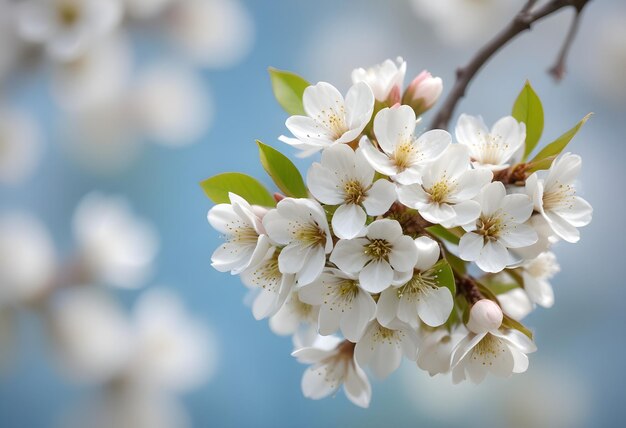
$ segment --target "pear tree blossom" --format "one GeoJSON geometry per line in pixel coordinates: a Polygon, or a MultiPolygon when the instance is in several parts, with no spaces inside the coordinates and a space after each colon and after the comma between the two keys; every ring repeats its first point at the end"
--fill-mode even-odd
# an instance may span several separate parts
{"type": "Polygon", "coordinates": [[[324,210],[319,204],[307,199],[295,199],[287,198],[279,202],[275,210],[268,212],[263,219],[263,225],[272,241],[284,246],[278,256],[279,267],[281,272],[295,274],[295,279],[301,285],[309,284],[321,274],[326,261],[326,254],[330,253],[333,247],[333,243],[324,210]]]}
{"type": "Polygon", "coordinates": [[[324,335],[330,335],[340,329],[344,337],[353,342],[358,342],[370,321],[375,318],[377,305],[371,295],[360,287],[358,279],[355,275],[347,274],[337,269],[330,268],[315,281],[301,289],[299,294],[304,301],[314,305],[320,306],[319,315],[319,334],[324,335]]]}
{"type": "Polygon", "coordinates": [[[398,221],[387,219],[373,221],[368,227],[364,237],[347,240],[340,240],[336,245],[330,257],[330,261],[334,263],[342,271],[358,275],[360,286],[367,291],[373,293],[382,292],[394,282],[401,282],[406,278],[410,277],[418,256],[418,251],[410,237],[403,234],[402,228],[398,221]]]}
{"type": "Polygon", "coordinates": [[[432,376],[451,372],[453,384],[466,379],[479,384],[489,373],[502,377],[526,371],[534,344],[531,331],[520,322],[536,305],[550,307],[554,299],[549,281],[559,268],[551,247],[568,232],[589,222],[591,214],[574,194],[572,183],[581,163],[576,155],[555,156],[563,147],[563,140],[556,140],[529,160],[540,131],[536,121],[518,122],[537,101],[527,102],[531,88],[527,83],[511,116],[503,117],[489,131],[480,118],[462,114],[456,129],[456,145],[447,130],[434,128],[415,136],[418,117],[432,106],[442,91],[442,80],[422,71],[406,89],[402,88],[407,64],[389,60],[369,69],[356,69],[346,99],[328,82],[310,86],[293,74],[270,69],[278,102],[290,113],[303,110],[306,115],[291,115],[285,124],[296,138],[279,137],[308,155],[322,150],[319,162],[312,162],[305,176],[285,155],[260,143],[262,165],[279,189],[273,195],[260,183],[240,173],[222,173],[201,183],[208,196],[217,204],[209,213],[209,222],[228,239],[228,255],[218,248],[212,259],[217,269],[237,274],[250,291],[254,318],[269,318],[269,327],[277,335],[291,335],[296,360],[309,365],[302,379],[303,396],[316,400],[333,394],[343,385],[348,400],[361,407],[369,406],[372,391],[364,369],[383,379],[397,369],[404,357],[432,376]],[[215,263],[215,254],[237,261],[238,269],[215,263]],[[541,170],[550,168],[545,179],[541,170]]]}
{"type": "Polygon", "coordinates": [[[303,106],[306,116],[292,116],[284,123],[296,138],[281,136],[280,140],[297,148],[303,150],[303,156],[322,150],[335,144],[352,142],[356,140],[370,120],[373,112],[374,104],[374,96],[369,86],[363,82],[356,83],[348,90],[345,99],[335,87],[325,82],[320,82],[315,85],[307,87],[304,92],[302,100],[303,106]]]}
{"type": "Polygon", "coordinates": [[[489,170],[470,168],[469,154],[467,148],[461,145],[451,145],[441,157],[425,168],[422,177],[422,183],[398,187],[398,199],[406,206],[418,210],[421,216],[429,222],[449,227],[464,225],[476,220],[479,216],[481,207],[479,202],[473,200],[484,186],[492,181],[493,175],[489,170]]]}
{"type": "Polygon", "coordinates": [[[420,182],[423,168],[442,154],[451,142],[451,137],[449,133],[443,130],[434,130],[428,131],[416,138],[414,134],[416,126],[416,116],[414,111],[410,106],[402,105],[397,107],[382,109],[376,116],[374,120],[374,132],[379,149],[366,137],[362,138],[359,145],[363,150],[364,155],[376,171],[390,177],[395,181],[401,184],[410,184],[420,182]]]}
{"type": "Polygon", "coordinates": [[[443,268],[436,265],[440,257],[440,248],[437,242],[426,236],[421,236],[415,240],[415,245],[418,251],[418,255],[412,276],[407,282],[396,287],[390,287],[382,292],[379,299],[377,317],[382,324],[388,325],[396,319],[408,324],[415,328],[419,327],[419,320],[432,327],[439,326],[445,323],[453,308],[453,297],[450,290],[444,285],[440,283],[443,268]]]}
{"type": "Polygon", "coordinates": [[[362,407],[368,407],[371,399],[371,386],[364,371],[355,360],[354,351],[354,344],[347,342],[342,342],[339,338],[332,336],[320,337],[314,346],[295,350],[292,354],[299,362],[312,365],[304,373],[301,385],[304,396],[313,399],[320,399],[335,393],[342,384],[347,398],[356,405],[362,407]]]}
{"type": "Polygon", "coordinates": [[[537,172],[533,174],[526,180],[526,191],[532,197],[535,208],[544,218],[558,236],[568,242],[574,243],[578,241],[580,237],[578,229],[590,223],[592,215],[592,207],[588,202],[576,194],[574,182],[579,173],[582,163],[580,156],[567,153],[554,160],[545,179],[540,179],[537,172]]]}
{"type": "Polygon", "coordinates": [[[307,181],[310,190],[314,197],[324,204],[333,205],[339,205],[332,218],[333,233],[341,239],[351,239],[363,233],[367,215],[374,216],[382,215],[387,212],[396,198],[394,185],[388,180],[380,179],[373,182],[375,171],[368,163],[360,149],[356,151],[345,145],[336,145],[324,151],[322,155],[321,163],[314,163],[309,170],[307,181]]]}
{"type": "Polygon", "coordinates": [[[470,149],[470,155],[474,166],[497,171],[502,170],[510,166],[509,161],[524,144],[526,136],[526,128],[523,122],[519,123],[511,116],[504,117],[497,121],[489,131],[482,118],[463,114],[459,118],[455,131],[457,141],[470,149]]]}
{"type": "Polygon", "coordinates": [[[376,100],[380,102],[388,102],[392,105],[400,100],[400,96],[406,73],[406,62],[399,56],[395,62],[389,59],[386,60],[380,64],[367,68],[358,68],[352,71],[352,82],[355,84],[360,82],[364,82],[368,84],[372,91],[376,100]]]}
{"type": "Polygon", "coordinates": [[[416,332],[409,325],[399,322],[392,326],[384,326],[375,320],[370,323],[362,339],[357,342],[355,349],[355,359],[358,364],[364,367],[369,366],[377,377],[381,379],[385,378],[398,368],[402,360],[403,356],[412,361],[415,361],[418,345],[418,337],[416,332]]]}
{"type": "Polygon", "coordinates": [[[271,243],[266,233],[261,219],[246,200],[230,192],[229,197],[232,204],[220,204],[213,207],[208,214],[208,220],[211,225],[227,237],[227,241],[214,252],[212,258],[212,266],[219,271],[230,271],[233,275],[241,273],[248,267],[257,265],[269,250],[271,243]]]}
{"type": "Polygon", "coordinates": [[[464,339],[459,342],[455,348],[452,358],[452,370],[453,382],[457,383],[468,378],[474,383],[481,383],[488,373],[501,377],[507,377],[514,373],[521,373],[527,370],[529,362],[527,354],[536,351],[536,347],[532,341],[522,333],[514,329],[501,330],[503,316],[502,311],[496,303],[489,300],[484,299],[475,303],[470,311],[469,321],[467,326],[470,331],[464,339]]]}
{"type": "Polygon", "coordinates": [[[524,223],[529,219],[532,212],[532,203],[526,195],[522,194],[506,195],[506,189],[500,181],[486,185],[478,196],[481,207],[481,213],[475,223],[463,226],[467,232],[461,239],[459,243],[459,255],[463,260],[475,261],[478,267],[486,272],[496,273],[502,271],[506,266],[515,264],[516,260],[509,249],[529,246],[535,243],[538,238],[534,229],[524,223]]]}

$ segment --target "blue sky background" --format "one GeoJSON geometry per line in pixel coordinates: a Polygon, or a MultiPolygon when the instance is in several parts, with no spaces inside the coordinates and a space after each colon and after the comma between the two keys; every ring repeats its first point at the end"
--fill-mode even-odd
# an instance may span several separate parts
{"type": "MultiPolygon", "coordinates": [[[[576,425],[600,427],[620,426],[626,415],[623,404],[626,381],[624,366],[626,314],[624,276],[624,146],[626,102],[601,97],[588,77],[595,28],[616,9],[612,2],[592,2],[584,17],[580,34],[569,61],[570,72],[564,81],[556,85],[544,72],[552,63],[567,27],[566,16],[553,18],[511,44],[480,73],[456,113],[482,114],[489,124],[508,113],[526,78],[530,80],[543,101],[546,120],[543,143],[555,138],[592,110],[595,114],[569,147],[583,156],[580,192],[595,208],[593,224],[583,229],[579,245],[561,244],[555,249],[563,271],[553,280],[557,303],[551,310],[539,309],[525,321],[535,331],[539,351],[532,356],[528,373],[506,381],[494,381],[449,392],[441,382],[413,374],[418,369],[408,362],[385,382],[373,380],[373,400],[369,411],[354,407],[342,394],[318,402],[302,398],[299,381],[305,367],[291,358],[291,340],[271,334],[266,322],[256,322],[242,300],[246,291],[237,278],[212,270],[209,257],[220,241],[205,219],[211,204],[198,186],[198,181],[220,172],[241,170],[272,186],[259,163],[255,138],[293,155],[293,151],[277,141],[287,117],[273,98],[266,69],[270,66],[296,71],[312,82],[327,80],[346,90],[351,69],[402,55],[408,62],[407,82],[424,68],[443,78],[446,90],[452,86],[454,68],[467,60],[475,48],[452,48],[441,45],[425,23],[417,20],[405,2],[346,1],[295,2],[286,0],[267,2],[246,1],[257,27],[254,50],[242,63],[228,70],[202,72],[216,104],[213,128],[194,145],[178,150],[147,144],[137,163],[115,176],[96,175],[73,163],[60,147],[61,130],[42,74],[24,77],[9,92],[12,100],[37,115],[49,138],[39,172],[21,188],[0,190],[0,210],[17,207],[33,211],[47,224],[62,252],[71,248],[70,222],[74,208],[83,195],[94,189],[128,196],[137,212],[151,220],[160,232],[161,244],[156,273],[148,287],[164,284],[177,290],[192,313],[209,323],[217,339],[218,372],[207,385],[182,398],[196,426],[243,427],[383,426],[392,420],[395,426],[451,426],[462,421],[465,427],[508,424],[499,414],[509,406],[534,412],[579,412],[576,425]],[[555,388],[555,407],[541,410],[524,400],[555,388]],[[541,377],[552,383],[544,388],[541,377]]],[[[0,426],[50,427],[67,404],[89,390],[63,384],[48,357],[48,346],[33,315],[22,314],[18,366],[0,382],[0,426]]],[[[154,41],[136,38],[141,61],[149,62],[164,53],[154,41]]],[[[120,291],[119,296],[130,307],[138,293],[120,291]]],[[[297,164],[304,172],[310,160],[298,160],[297,164]]]]}

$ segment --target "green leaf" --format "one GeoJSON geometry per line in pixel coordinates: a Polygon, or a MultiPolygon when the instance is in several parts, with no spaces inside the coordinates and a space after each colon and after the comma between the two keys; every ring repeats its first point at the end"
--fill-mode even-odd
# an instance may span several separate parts
{"type": "Polygon", "coordinates": [[[585,123],[591,117],[592,113],[589,113],[571,129],[562,135],[554,141],[545,147],[532,159],[530,163],[533,164],[539,161],[544,160],[552,156],[558,156],[564,149],[585,123]]]}
{"type": "Polygon", "coordinates": [[[502,327],[510,329],[515,329],[521,332],[525,335],[532,340],[533,338],[533,334],[531,330],[530,330],[521,323],[513,319],[507,315],[504,315],[503,321],[502,323],[502,327]]]}
{"type": "Polygon", "coordinates": [[[245,174],[232,172],[215,175],[201,182],[200,184],[206,195],[216,204],[223,203],[230,203],[229,192],[235,193],[251,204],[265,206],[273,206],[276,204],[274,199],[264,186],[255,179],[245,174]]]}
{"type": "Polygon", "coordinates": [[[450,242],[455,245],[458,245],[460,238],[457,229],[447,229],[440,225],[434,225],[426,228],[427,231],[435,236],[450,242]]]}
{"type": "Polygon", "coordinates": [[[549,169],[552,164],[554,160],[557,156],[553,155],[540,160],[528,163],[526,167],[525,172],[529,174],[541,170],[545,170],[549,169]]]}
{"type": "Polygon", "coordinates": [[[520,287],[515,283],[507,283],[495,281],[487,281],[483,284],[495,295],[503,294],[514,289],[520,287]]]}
{"type": "Polygon", "coordinates": [[[517,98],[512,109],[512,116],[517,120],[526,124],[526,137],[524,154],[522,160],[526,160],[538,143],[542,134],[544,126],[544,114],[542,105],[540,99],[531,86],[529,81],[527,81],[517,98]]]}
{"type": "Polygon", "coordinates": [[[303,115],[305,114],[302,102],[303,91],[311,84],[295,73],[280,70],[270,67],[269,70],[272,86],[275,97],[284,110],[291,115],[303,115]]]}
{"type": "Polygon", "coordinates": [[[284,155],[277,150],[257,140],[257,144],[259,148],[259,153],[261,162],[264,168],[281,191],[287,196],[297,198],[308,198],[308,192],[300,173],[293,163],[284,155]]]}
{"type": "Polygon", "coordinates": [[[449,251],[445,250],[444,252],[444,256],[452,268],[455,274],[462,276],[466,274],[467,270],[467,263],[449,251]]]}
{"type": "Polygon", "coordinates": [[[456,288],[454,276],[452,269],[448,262],[444,259],[441,259],[432,267],[427,271],[430,274],[434,274],[438,287],[447,287],[451,292],[454,297],[456,293],[456,288]]]}

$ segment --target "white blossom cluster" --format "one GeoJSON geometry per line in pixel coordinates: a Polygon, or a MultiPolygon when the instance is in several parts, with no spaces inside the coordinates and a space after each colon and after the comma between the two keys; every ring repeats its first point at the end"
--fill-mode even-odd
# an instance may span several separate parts
{"type": "MultiPolygon", "coordinates": [[[[201,322],[188,314],[179,298],[166,289],[153,288],[141,294],[131,314],[126,313],[112,292],[117,289],[140,288],[150,278],[159,245],[157,236],[152,226],[135,214],[123,198],[93,192],[85,196],[76,208],[72,223],[75,248],[70,257],[62,257],[45,227],[34,216],[21,212],[7,212],[0,215],[0,371],[10,369],[19,349],[19,319],[26,314],[40,317],[53,359],[63,377],[72,382],[100,386],[100,394],[90,400],[90,406],[80,406],[68,416],[67,426],[138,427],[157,427],[148,419],[159,413],[145,411],[158,404],[163,409],[175,406],[181,414],[176,395],[202,384],[214,371],[215,353],[210,332],[201,322]],[[108,408],[105,413],[97,409],[108,408]]],[[[163,426],[186,426],[178,423],[163,426]]]]}
{"type": "MultiPolygon", "coordinates": [[[[236,64],[250,51],[254,36],[254,27],[248,11],[238,0],[0,0],[0,85],[10,87],[13,81],[32,75],[39,79],[41,74],[49,87],[63,131],[60,139],[71,157],[94,172],[114,172],[129,165],[145,140],[170,147],[179,147],[197,142],[211,125],[214,107],[210,92],[200,74],[200,68],[224,68],[236,64]],[[144,60],[146,50],[159,52],[144,60]],[[158,42],[158,51],[152,48],[158,42]]],[[[31,136],[37,134],[37,120],[27,112],[15,112],[9,101],[0,99],[0,185],[24,182],[39,158],[39,141],[31,136]],[[26,118],[11,124],[18,113],[26,118]]]]}
{"type": "Polygon", "coordinates": [[[272,330],[280,335],[293,334],[296,348],[292,355],[309,366],[301,382],[304,395],[315,400],[333,394],[342,384],[348,398],[358,406],[368,407],[372,393],[365,369],[382,379],[396,370],[404,357],[432,375],[451,372],[454,383],[467,379],[478,384],[488,373],[504,377],[527,370],[529,354],[536,349],[529,332],[518,321],[535,305],[550,307],[555,299],[548,279],[560,269],[550,248],[556,241],[578,242],[579,228],[591,222],[592,207],[576,194],[575,181],[581,167],[581,157],[568,153],[556,157],[545,171],[518,174],[526,139],[526,124],[506,115],[489,129],[480,117],[461,114],[453,135],[439,128],[416,134],[421,115],[433,105],[442,91],[442,81],[424,71],[403,91],[406,63],[400,59],[365,69],[355,69],[352,75],[353,84],[344,96],[331,84],[322,82],[306,87],[301,98],[304,114],[290,116],[285,123],[293,137],[280,136],[280,140],[300,150],[302,155],[322,154],[305,175],[309,198],[286,197],[277,193],[275,208],[252,205],[237,194],[229,193],[230,203],[220,203],[208,211],[208,222],[227,239],[211,256],[214,269],[240,275],[243,283],[256,295],[251,308],[255,319],[269,318],[272,330]]]}

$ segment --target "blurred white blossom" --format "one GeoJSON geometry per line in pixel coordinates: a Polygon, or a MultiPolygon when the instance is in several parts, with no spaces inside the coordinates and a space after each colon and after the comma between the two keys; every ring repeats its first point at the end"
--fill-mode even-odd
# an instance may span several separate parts
{"type": "Polygon", "coordinates": [[[32,175],[40,160],[42,149],[41,132],[37,123],[28,113],[8,106],[0,106],[0,184],[14,185],[22,182],[32,175]]]}
{"type": "Polygon", "coordinates": [[[135,288],[141,285],[151,273],[158,246],[158,238],[152,226],[132,212],[128,203],[122,197],[108,196],[94,192],[85,196],[76,209],[73,220],[73,230],[78,247],[79,259],[88,278],[123,288],[135,288]]]}

